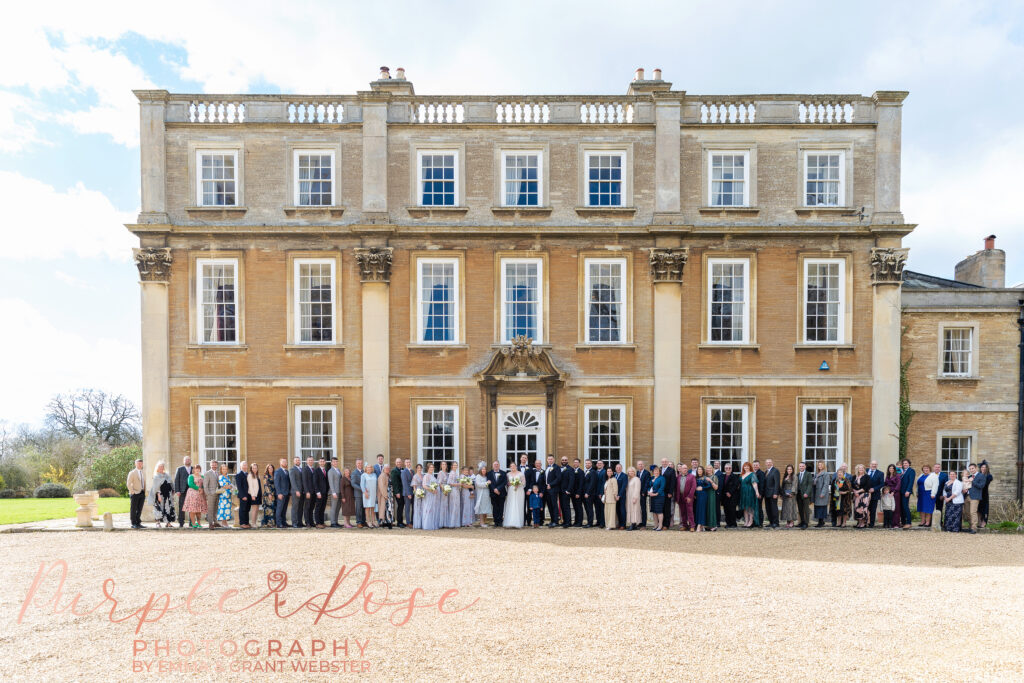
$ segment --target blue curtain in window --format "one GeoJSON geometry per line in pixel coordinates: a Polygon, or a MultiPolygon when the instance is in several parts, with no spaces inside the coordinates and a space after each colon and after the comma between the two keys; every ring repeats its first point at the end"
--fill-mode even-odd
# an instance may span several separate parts
{"type": "Polygon", "coordinates": [[[451,319],[451,306],[448,288],[444,283],[437,283],[431,289],[431,298],[426,311],[424,322],[424,341],[452,341],[451,319]]]}

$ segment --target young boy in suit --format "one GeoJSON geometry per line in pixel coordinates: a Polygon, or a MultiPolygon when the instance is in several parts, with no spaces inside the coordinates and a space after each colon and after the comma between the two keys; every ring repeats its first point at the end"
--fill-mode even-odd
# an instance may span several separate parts
{"type": "Polygon", "coordinates": [[[542,499],[540,495],[538,486],[534,485],[529,496],[529,506],[532,516],[532,523],[533,527],[537,528],[541,525],[542,519],[542,499]]]}

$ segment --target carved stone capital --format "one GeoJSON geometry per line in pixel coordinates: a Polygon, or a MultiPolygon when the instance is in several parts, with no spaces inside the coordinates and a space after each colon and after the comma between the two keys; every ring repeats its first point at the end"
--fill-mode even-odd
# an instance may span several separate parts
{"type": "Polygon", "coordinates": [[[903,279],[903,271],[909,250],[904,248],[883,247],[885,248],[872,248],[870,259],[872,284],[900,284],[903,279]]]}
{"type": "Polygon", "coordinates": [[[361,282],[380,282],[389,283],[391,273],[393,249],[389,247],[375,247],[371,248],[358,248],[354,250],[355,258],[360,269],[361,282]]]}
{"type": "Polygon", "coordinates": [[[663,282],[682,282],[683,272],[688,256],[688,248],[656,248],[651,250],[649,257],[651,277],[654,283],[663,282]]]}
{"type": "Polygon", "coordinates": [[[133,251],[134,261],[139,271],[141,280],[147,282],[164,282],[168,280],[169,272],[172,261],[171,248],[135,248],[133,251]]]}

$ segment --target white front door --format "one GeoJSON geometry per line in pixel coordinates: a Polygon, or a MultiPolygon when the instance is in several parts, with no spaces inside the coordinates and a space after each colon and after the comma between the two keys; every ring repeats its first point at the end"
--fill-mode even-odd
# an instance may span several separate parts
{"type": "Polygon", "coordinates": [[[545,448],[545,408],[541,406],[503,406],[498,408],[498,460],[506,470],[511,462],[520,463],[520,456],[526,455],[531,465],[538,459],[544,462],[545,448]]]}

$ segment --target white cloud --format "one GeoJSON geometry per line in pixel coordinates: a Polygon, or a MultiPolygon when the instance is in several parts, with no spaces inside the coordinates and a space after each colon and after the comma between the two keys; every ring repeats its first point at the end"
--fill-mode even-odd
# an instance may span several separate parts
{"type": "Polygon", "coordinates": [[[0,336],[0,374],[4,379],[4,391],[0,392],[0,419],[16,423],[38,423],[44,413],[46,404],[54,394],[80,388],[98,388],[123,393],[138,404],[141,391],[141,353],[139,347],[108,338],[85,338],[72,330],[60,328],[41,312],[22,299],[0,297],[0,319],[9,322],[8,332],[0,336]]]}
{"type": "Polygon", "coordinates": [[[0,205],[5,206],[5,218],[0,230],[0,259],[50,259],[69,254],[84,258],[104,257],[120,261],[131,259],[131,247],[137,245],[135,238],[125,229],[124,224],[134,222],[136,214],[119,211],[103,193],[88,189],[80,182],[65,192],[60,192],[46,183],[7,171],[0,171],[0,205]]]}
{"type": "Polygon", "coordinates": [[[38,104],[33,102],[30,98],[13,92],[0,90],[0,152],[9,153],[16,153],[35,143],[43,142],[38,135],[34,120],[40,118],[38,104]]]}
{"type": "Polygon", "coordinates": [[[54,271],[54,277],[59,281],[64,283],[73,288],[90,291],[100,289],[93,283],[92,283],[60,270],[54,271]]]}

